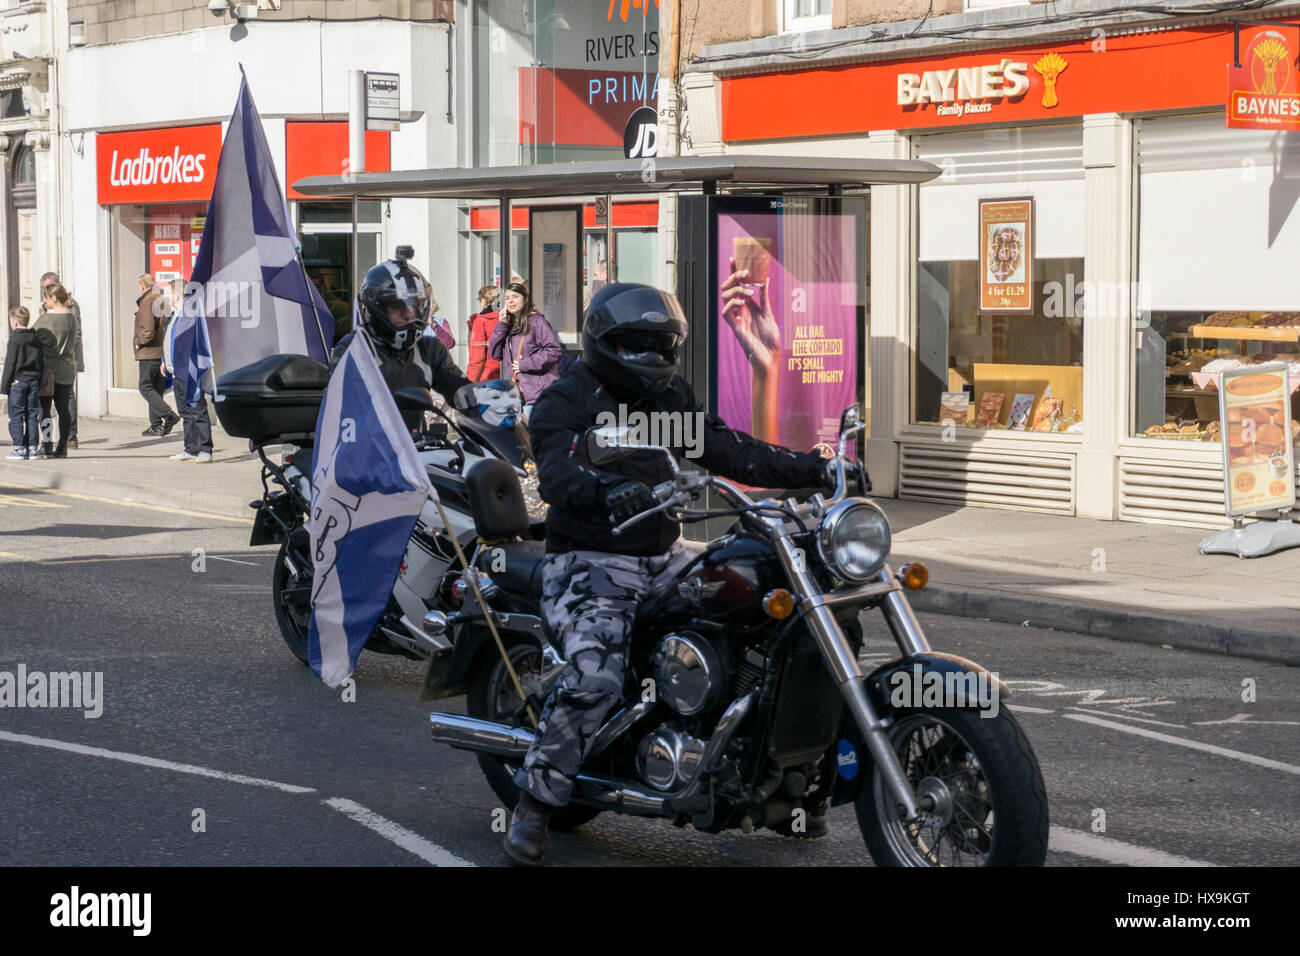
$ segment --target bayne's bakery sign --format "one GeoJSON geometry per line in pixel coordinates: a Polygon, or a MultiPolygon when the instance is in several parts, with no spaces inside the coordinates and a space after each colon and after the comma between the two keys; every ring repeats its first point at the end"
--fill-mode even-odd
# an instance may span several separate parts
{"type": "MultiPolygon", "coordinates": [[[[1075,42],[919,59],[882,61],[722,77],[722,139],[727,142],[863,133],[874,130],[926,129],[977,123],[1019,123],[1100,113],[1222,108],[1227,104],[1221,64],[1233,61],[1233,29],[1229,24],[1123,35],[1098,35],[1075,42]]],[[[1246,115],[1272,115],[1268,129],[1295,128],[1280,124],[1299,105],[1296,96],[1296,25],[1279,23],[1276,30],[1242,33],[1241,80],[1231,84],[1246,115]]]]}
{"type": "Polygon", "coordinates": [[[1284,30],[1264,29],[1256,31],[1252,36],[1244,31],[1239,49],[1244,49],[1239,61],[1228,65],[1228,98],[1226,116],[1228,128],[1280,130],[1300,130],[1300,80],[1297,76],[1297,56],[1300,51],[1300,30],[1289,27],[1284,30]]]}

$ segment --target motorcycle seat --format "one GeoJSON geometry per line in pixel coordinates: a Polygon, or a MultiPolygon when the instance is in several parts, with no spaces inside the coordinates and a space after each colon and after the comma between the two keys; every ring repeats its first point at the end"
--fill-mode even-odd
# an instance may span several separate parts
{"type": "Polygon", "coordinates": [[[515,594],[525,596],[533,602],[540,602],[542,593],[542,567],[546,554],[544,541],[523,540],[486,547],[480,558],[482,566],[497,585],[515,594]],[[501,570],[493,570],[494,565],[501,570]]]}

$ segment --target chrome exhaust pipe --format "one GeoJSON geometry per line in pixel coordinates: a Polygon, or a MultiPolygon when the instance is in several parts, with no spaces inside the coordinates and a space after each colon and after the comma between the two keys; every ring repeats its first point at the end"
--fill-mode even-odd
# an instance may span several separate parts
{"type": "Polygon", "coordinates": [[[670,816],[674,815],[667,805],[667,800],[663,797],[649,794],[623,786],[617,781],[583,775],[579,775],[575,781],[573,799],[583,804],[633,815],[650,816],[670,816]]]}
{"type": "Polygon", "coordinates": [[[525,756],[533,741],[533,734],[530,730],[461,715],[433,712],[430,717],[432,738],[435,743],[446,744],[454,748],[504,757],[521,759],[525,756]]]}

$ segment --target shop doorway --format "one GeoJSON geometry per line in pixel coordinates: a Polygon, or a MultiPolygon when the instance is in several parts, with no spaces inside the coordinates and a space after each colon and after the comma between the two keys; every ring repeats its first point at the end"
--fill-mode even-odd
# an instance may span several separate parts
{"type": "MultiPolygon", "coordinates": [[[[12,155],[9,165],[11,179],[9,184],[8,233],[12,238],[8,248],[7,265],[9,280],[8,297],[10,306],[22,305],[29,308],[34,318],[41,305],[37,298],[37,279],[39,274],[35,247],[37,226],[35,154],[29,147],[19,146],[12,155]]],[[[7,322],[4,330],[7,338],[7,322]]]]}
{"type": "MultiPolygon", "coordinates": [[[[309,278],[316,286],[335,320],[335,340],[351,331],[352,326],[351,307],[354,291],[351,286],[353,255],[353,237],[350,219],[350,205],[342,203],[304,203],[298,203],[299,223],[303,262],[309,278]]],[[[356,263],[358,278],[380,261],[385,247],[381,203],[377,201],[359,202],[356,263]]]]}

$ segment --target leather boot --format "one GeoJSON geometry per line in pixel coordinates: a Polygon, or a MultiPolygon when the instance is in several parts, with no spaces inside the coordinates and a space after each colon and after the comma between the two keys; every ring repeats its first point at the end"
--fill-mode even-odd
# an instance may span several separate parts
{"type": "Polygon", "coordinates": [[[512,817],[510,827],[504,842],[505,849],[515,863],[532,866],[540,865],[544,862],[549,820],[552,807],[535,799],[526,791],[521,791],[521,795],[512,817]]]}

